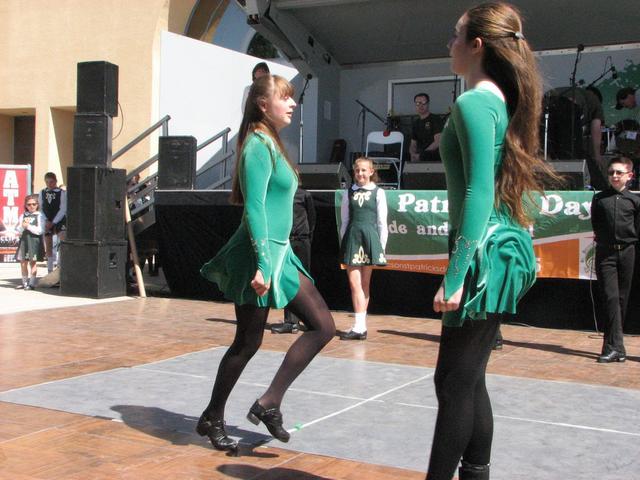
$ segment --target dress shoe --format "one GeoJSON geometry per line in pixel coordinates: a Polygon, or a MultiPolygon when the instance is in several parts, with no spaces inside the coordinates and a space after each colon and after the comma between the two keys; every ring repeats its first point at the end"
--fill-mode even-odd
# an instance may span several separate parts
{"type": "Polygon", "coordinates": [[[599,356],[597,360],[598,363],[624,362],[626,359],[626,354],[613,350],[605,354],[599,356]]]}
{"type": "Polygon", "coordinates": [[[285,443],[289,441],[290,435],[283,427],[282,414],[278,408],[274,408],[266,409],[259,404],[257,399],[250,409],[247,415],[247,419],[257,426],[261,420],[273,437],[285,443]]]}
{"type": "Polygon", "coordinates": [[[284,323],[273,325],[271,328],[271,332],[275,334],[294,333],[298,332],[299,328],[297,324],[293,323],[284,322],[284,323]]]}
{"type": "Polygon", "coordinates": [[[196,427],[197,433],[201,436],[208,436],[212,444],[216,450],[237,452],[237,447],[238,445],[236,441],[228,437],[224,427],[224,421],[220,419],[218,420],[212,420],[207,417],[206,413],[203,413],[200,418],[196,427]]]}
{"type": "Polygon", "coordinates": [[[366,340],[367,338],[367,331],[360,333],[355,332],[352,330],[340,334],[340,339],[343,340],[366,340]]]}

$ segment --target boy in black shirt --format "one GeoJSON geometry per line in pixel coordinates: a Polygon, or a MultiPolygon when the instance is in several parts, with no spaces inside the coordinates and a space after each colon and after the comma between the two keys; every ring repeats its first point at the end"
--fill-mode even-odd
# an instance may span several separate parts
{"type": "Polygon", "coordinates": [[[615,157],[609,162],[608,173],[609,188],[595,195],[591,207],[591,218],[596,244],[596,272],[606,312],[602,352],[598,359],[598,363],[623,362],[627,359],[623,339],[623,328],[635,260],[635,248],[640,230],[640,198],[627,190],[626,186],[633,176],[633,162],[625,157],[615,157]]]}

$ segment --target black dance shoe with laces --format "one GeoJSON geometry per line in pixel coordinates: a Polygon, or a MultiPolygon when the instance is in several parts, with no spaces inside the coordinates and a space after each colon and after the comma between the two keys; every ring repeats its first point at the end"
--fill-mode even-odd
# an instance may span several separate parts
{"type": "Polygon", "coordinates": [[[261,420],[273,437],[285,443],[289,441],[290,435],[283,427],[282,414],[278,408],[274,408],[266,409],[259,404],[257,399],[250,409],[247,415],[247,419],[257,426],[261,420]]]}
{"type": "Polygon", "coordinates": [[[228,437],[224,427],[224,420],[212,420],[207,417],[206,413],[203,413],[200,418],[197,425],[196,430],[200,436],[208,436],[212,444],[217,450],[237,452],[238,445],[236,441],[228,437]]]}

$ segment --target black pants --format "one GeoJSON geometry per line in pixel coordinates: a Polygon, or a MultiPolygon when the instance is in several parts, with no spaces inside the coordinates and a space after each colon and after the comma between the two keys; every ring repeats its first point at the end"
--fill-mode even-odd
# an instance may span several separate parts
{"type": "Polygon", "coordinates": [[[473,464],[486,465],[490,463],[491,448],[493,433],[493,416],[490,399],[486,388],[485,377],[487,363],[496,337],[500,316],[496,314],[488,314],[488,319],[474,321],[468,320],[460,327],[442,327],[439,352],[434,379],[439,406],[429,464],[428,480],[451,480],[460,459],[473,464]]]}
{"type": "MultiPolygon", "coordinates": [[[[293,239],[290,241],[293,252],[300,260],[305,269],[310,273],[311,257],[311,239],[293,239]]],[[[285,308],[284,313],[284,323],[298,324],[300,320],[289,308],[285,308]]]]}
{"type": "Polygon", "coordinates": [[[635,245],[629,245],[621,250],[617,250],[610,247],[597,245],[596,250],[596,271],[600,290],[605,312],[604,331],[604,337],[602,353],[606,354],[613,350],[626,354],[623,339],[623,327],[633,275],[635,256],[635,245]]]}

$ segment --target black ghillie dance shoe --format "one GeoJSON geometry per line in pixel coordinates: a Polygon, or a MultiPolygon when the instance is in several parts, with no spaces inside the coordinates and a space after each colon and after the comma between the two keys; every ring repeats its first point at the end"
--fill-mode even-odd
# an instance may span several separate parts
{"type": "Polygon", "coordinates": [[[274,408],[266,409],[259,404],[257,399],[247,414],[247,419],[257,426],[261,420],[273,437],[285,443],[289,441],[290,435],[283,427],[282,414],[278,408],[274,408]]]}
{"type": "Polygon", "coordinates": [[[208,436],[212,444],[216,450],[237,452],[238,445],[236,441],[228,437],[224,427],[224,421],[220,419],[218,420],[212,420],[207,417],[206,413],[203,413],[200,418],[196,427],[197,433],[201,436],[208,436]]]}

